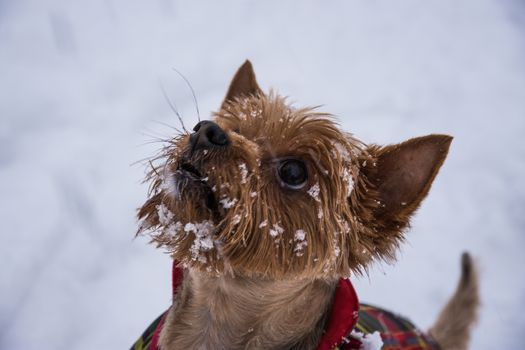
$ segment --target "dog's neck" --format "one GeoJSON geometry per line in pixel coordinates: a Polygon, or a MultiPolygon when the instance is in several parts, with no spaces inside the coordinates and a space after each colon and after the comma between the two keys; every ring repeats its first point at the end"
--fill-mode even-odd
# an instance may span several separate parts
{"type": "Polygon", "coordinates": [[[227,276],[214,277],[191,269],[186,273],[180,290],[175,297],[173,305],[169,312],[160,336],[160,346],[162,350],[192,349],[315,349],[323,331],[338,280],[327,281],[323,280],[268,280],[227,276]]]}

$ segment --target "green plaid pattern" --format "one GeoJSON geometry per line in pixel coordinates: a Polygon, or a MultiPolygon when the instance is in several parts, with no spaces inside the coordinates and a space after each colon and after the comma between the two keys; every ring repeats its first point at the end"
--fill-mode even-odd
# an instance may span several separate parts
{"type": "Polygon", "coordinates": [[[165,312],[156,319],[153,322],[143,333],[130,349],[131,350],[156,350],[154,349],[150,349],[150,347],[153,335],[157,327],[166,313],[167,312],[165,312]]]}

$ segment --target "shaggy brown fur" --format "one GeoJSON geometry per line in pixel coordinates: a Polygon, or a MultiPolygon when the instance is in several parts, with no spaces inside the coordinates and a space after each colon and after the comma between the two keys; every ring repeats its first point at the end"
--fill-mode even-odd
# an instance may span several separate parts
{"type": "Polygon", "coordinates": [[[339,277],[364,272],[371,261],[379,259],[392,261],[412,215],[426,195],[447,154],[452,137],[444,135],[430,135],[390,146],[366,145],[340,129],[332,116],[309,108],[294,108],[276,93],[264,94],[257,84],[251,64],[247,61],[236,73],[221,108],[213,117],[228,141],[222,146],[195,147],[203,136],[198,133],[177,135],[164,149],[148,177],[151,182],[150,197],[139,211],[140,233],[148,233],[159,247],[165,247],[187,271],[185,281],[162,333],[161,342],[164,349],[208,348],[313,348],[318,340],[333,293],[335,282],[339,277]],[[308,177],[302,186],[289,187],[278,174],[284,161],[291,159],[303,163],[308,177]]]}

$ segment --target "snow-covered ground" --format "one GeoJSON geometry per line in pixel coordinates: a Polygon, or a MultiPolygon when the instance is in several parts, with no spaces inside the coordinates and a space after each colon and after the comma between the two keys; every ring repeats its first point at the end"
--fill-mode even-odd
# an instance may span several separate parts
{"type": "Polygon", "coordinates": [[[160,79],[183,113],[188,127],[197,122],[190,93],[171,67],[181,70],[195,87],[202,115],[217,108],[235,69],[248,57],[253,62],[263,88],[274,87],[301,105],[325,104],[324,110],[340,116],[343,127],[367,142],[390,143],[429,133],[447,133],[455,136],[450,155],[419,213],[395,266],[375,266],[368,277],[355,280],[361,298],[407,315],[426,329],[456,286],[461,251],[468,250],[478,259],[482,277],[483,310],[473,337],[473,349],[523,349],[522,336],[525,329],[525,279],[522,270],[525,263],[525,6],[517,0],[411,1],[180,1],[160,0],[26,1],[4,0],[0,2],[0,236],[0,349],[119,349],[128,348],[149,322],[168,306],[170,299],[170,262],[168,256],[146,244],[146,239],[133,239],[136,228],[134,212],[146,197],[147,186],[140,183],[145,168],[131,163],[153,154],[160,145],[150,139],[169,136],[172,130],[158,123],[177,124],[159,88],[160,79]]]}

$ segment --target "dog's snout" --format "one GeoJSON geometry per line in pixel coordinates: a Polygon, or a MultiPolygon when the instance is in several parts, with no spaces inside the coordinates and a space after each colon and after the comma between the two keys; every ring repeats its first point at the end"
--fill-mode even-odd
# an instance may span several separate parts
{"type": "Polygon", "coordinates": [[[211,121],[200,121],[193,129],[194,133],[190,135],[190,143],[193,150],[200,149],[205,149],[214,147],[218,147],[227,146],[230,142],[228,136],[224,130],[217,124],[211,121]]]}

